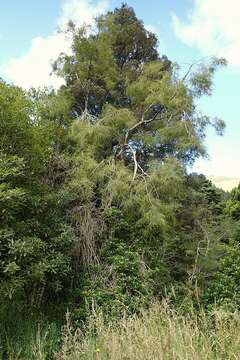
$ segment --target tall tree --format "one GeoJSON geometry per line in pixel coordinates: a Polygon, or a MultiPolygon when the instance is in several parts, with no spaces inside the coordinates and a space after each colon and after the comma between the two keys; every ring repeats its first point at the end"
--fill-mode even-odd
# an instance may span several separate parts
{"type": "Polygon", "coordinates": [[[67,210],[79,240],[74,252],[76,267],[89,273],[90,285],[79,281],[80,294],[90,294],[102,303],[109,299],[135,307],[141,294],[147,298],[149,294],[163,294],[165,286],[174,281],[185,281],[198,278],[197,273],[206,259],[215,243],[208,240],[215,235],[211,232],[211,205],[200,188],[196,191],[190,186],[186,176],[186,169],[197,157],[207,154],[203,142],[207,126],[211,125],[221,134],[225,125],[220,119],[212,119],[198,112],[196,102],[199,97],[211,94],[213,77],[216,69],[225,63],[224,59],[210,59],[208,63],[198,63],[191,65],[184,76],[180,76],[178,66],[158,54],[156,37],[145,29],[142,22],[138,20],[132,8],[124,6],[97,19],[94,29],[78,29],[71,23],[69,29],[73,39],[71,56],[62,54],[53,67],[58,75],[65,79],[65,84],[58,92],[72,101],[70,108],[73,120],[69,135],[74,162],[73,168],[66,178],[61,197],[64,206],[67,210]],[[204,248],[203,256],[198,256],[199,244],[204,248]],[[211,234],[206,236],[205,225],[211,234]]]}
{"type": "MultiPolygon", "coordinates": [[[[212,124],[220,133],[225,124],[220,120],[209,118],[200,114],[193,100],[197,97],[211,94],[212,78],[217,67],[226,63],[223,59],[214,59],[208,64],[198,64],[197,71],[191,73],[192,66],[183,78],[179,77],[176,67],[165,57],[159,57],[157,50],[157,40],[155,35],[145,29],[142,22],[138,20],[132,8],[124,6],[97,19],[94,33],[86,29],[78,29],[71,23],[69,29],[72,33],[73,42],[72,49],[72,55],[62,55],[55,63],[54,68],[57,74],[65,79],[66,85],[60,90],[68,95],[72,100],[72,114],[77,117],[83,115],[93,124],[97,123],[97,119],[111,112],[110,104],[121,114],[120,109],[127,109],[132,119],[118,130],[118,136],[112,136],[108,151],[115,152],[115,157],[129,161],[129,152],[136,151],[136,161],[144,168],[146,162],[154,159],[163,160],[169,156],[174,156],[186,163],[191,162],[197,157],[206,154],[202,143],[207,125],[212,124]]],[[[103,120],[99,128],[107,122],[103,120]]]]}

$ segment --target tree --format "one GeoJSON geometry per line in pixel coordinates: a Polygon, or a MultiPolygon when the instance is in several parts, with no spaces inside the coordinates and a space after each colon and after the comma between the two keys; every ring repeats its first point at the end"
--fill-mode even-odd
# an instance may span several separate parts
{"type": "Polygon", "coordinates": [[[73,41],[72,49],[74,53],[70,56],[63,54],[55,63],[54,68],[57,74],[65,79],[66,85],[60,90],[72,99],[72,114],[77,117],[82,115],[88,118],[89,122],[96,125],[101,133],[108,124],[103,120],[99,126],[97,119],[105,116],[109,117],[113,108],[124,119],[127,109],[133,120],[118,130],[118,137],[112,135],[112,140],[109,144],[109,152],[115,152],[115,158],[123,159],[133,165],[135,151],[137,163],[145,170],[146,161],[151,161],[155,159],[162,160],[169,157],[176,157],[186,163],[193,162],[196,157],[206,154],[202,143],[207,125],[212,124],[220,133],[224,127],[224,123],[217,119],[211,119],[200,114],[197,110],[194,102],[195,98],[205,94],[210,95],[212,84],[212,78],[217,67],[225,64],[224,60],[213,59],[209,65],[198,64],[198,71],[192,73],[190,68],[184,77],[180,78],[177,73],[177,68],[165,57],[160,57],[157,53],[157,38],[145,29],[141,21],[137,19],[132,8],[124,6],[96,20],[96,33],[92,33],[83,28],[77,29],[74,25],[70,25],[73,41]],[[125,109],[125,113],[121,115],[121,109],[125,109]]]}
{"type": "Polygon", "coordinates": [[[226,213],[234,220],[240,220],[240,184],[239,186],[232,190],[230,199],[227,203],[226,208],[226,213]]]}
{"type": "Polygon", "coordinates": [[[222,225],[225,221],[227,228],[227,236],[225,236],[223,245],[224,245],[221,257],[219,257],[219,261],[217,269],[213,275],[210,282],[208,284],[206,291],[204,295],[208,305],[211,307],[213,302],[218,304],[220,306],[226,306],[231,309],[239,309],[240,305],[239,289],[240,279],[240,262],[239,251],[240,229],[240,197],[239,186],[231,191],[230,198],[225,201],[223,211],[225,218],[222,219],[222,225]]]}
{"type": "MultiPolygon", "coordinates": [[[[102,110],[103,104],[108,103],[118,106],[128,107],[130,100],[126,93],[126,89],[127,83],[130,78],[135,76],[135,71],[142,65],[152,61],[160,59],[157,50],[157,39],[155,35],[145,29],[143,23],[137,19],[133,9],[123,4],[122,7],[99,17],[96,22],[97,34],[91,33],[89,36],[88,29],[76,29],[74,24],[70,23],[69,30],[72,33],[73,41],[72,47],[73,55],[69,56],[62,54],[59,59],[55,62],[54,67],[55,72],[65,79],[68,92],[73,98],[73,103],[72,108],[75,115],[80,115],[86,108],[92,116],[98,116],[102,110]]],[[[165,56],[162,61],[166,70],[171,68],[171,63],[165,56]]]]}
{"type": "Polygon", "coordinates": [[[66,222],[61,208],[57,208],[57,200],[55,194],[55,184],[60,182],[60,163],[56,167],[57,151],[54,145],[57,133],[53,134],[58,128],[52,126],[51,119],[47,121],[31,99],[21,90],[21,89],[0,82],[0,127],[1,131],[0,150],[0,219],[1,223],[0,238],[0,292],[2,300],[7,297],[12,300],[21,299],[26,303],[37,306],[51,297],[56,297],[63,287],[64,283],[71,272],[69,249],[75,238],[74,232],[66,222]],[[55,162],[55,169],[52,168],[55,162]]]}
{"type": "Polygon", "coordinates": [[[153,296],[162,296],[168,284],[199,280],[199,272],[204,279],[207,259],[214,258],[215,240],[217,236],[213,229],[214,208],[211,198],[217,203],[219,199],[216,191],[206,182],[205,190],[199,186],[195,191],[189,183],[186,167],[198,157],[206,154],[203,142],[207,126],[212,124],[221,135],[225,124],[220,119],[211,119],[197,111],[196,100],[201,96],[211,94],[213,76],[217,68],[226,64],[224,59],[210,59],[209,63],[196,63],[189,68],[184,77],[179,75],[178,66],[157,53],[157,38],[145,29],[142,22],[138,20],[132,8],[124,6],[96,19],[96,29],[77,29],[72,23],[69,28],[73,41],[71,56],[62,54],[53,67],[57,74],[65,79],[65,84],[58,93],[72,100],[70,110],[73,119],[69,134],[71,154],[74,158],[72,168],[67,177],[61,193],[62,206],[67,210],[79,240],[74,251],[75,267],[89,275],[74,280],[78,301],[90,297],[113,311],[113,303],[124,304],[136,310],[141,302],[153,296]],[[205,250],[198,256],[200,246],[205,250]]]}

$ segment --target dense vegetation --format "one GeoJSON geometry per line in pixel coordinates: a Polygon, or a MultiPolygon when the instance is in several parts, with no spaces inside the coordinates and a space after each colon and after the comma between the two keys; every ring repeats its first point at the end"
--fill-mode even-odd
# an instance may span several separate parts
{"type": "Polygon", "coordinates": [[[139,313],[153,302],[167,298],[177,307],[187,300],[195,307],[196,312],[204,306],[209,313],[217,305],[229,311],[238,311],[240,304],[240,254],[239,250],[240,228],[240,186],[229,194],[215,188],[203,175],[189,174],[189,168],[198,157],[206,155],[204,140],[207,127],[212,125],[221,136],[225,123],[219,119],[212,119],[198,111],[197,100],[202,96],[211,96],[214,74],[218,67],[225,65],[225,60],[215,58],[193,65],[183,75],[179,66],[158,53],[158,41],[154,34],[146,30],[131,8],[124,6],[96,19],[95,29],[77,28],[69,22],[68,36],[72,37],[72,54],[62,54],[53,64],[53,71],[65,80],[65,85],[56,91],[50,89],[25,91],[1,80],[0,85],[0,274],[0,352],[3,358],[30,358],[19,344],[29,339],[39,323],[51,324],[58,332],[68,308],[74,327],[82,326],[96,307],[113,320],[125,314],[139,313]],[[11,345],[16,351],[11,356],[11,345]]]}

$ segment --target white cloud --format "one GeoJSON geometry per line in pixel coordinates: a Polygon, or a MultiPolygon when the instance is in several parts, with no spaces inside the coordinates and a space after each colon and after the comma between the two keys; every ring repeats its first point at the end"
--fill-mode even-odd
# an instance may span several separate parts
{"type": "Polygon", "coordinates": [[[195,172],[203,173],[208,176],[223,176],[236,177],[240,178],[240,171],[237,165],[239,161],[237,155],[234,155],[232,151],[227,151],[225,146],[223,149],[220,149],[220,154],[217,154],[217,150],[211,152],[212,156],[209,160],[202,159],[198,159],[194,165],[192,171],[197,171],[195,172]]]}
{"type": "Polygon", "coordinates": [[[44,37],[37,37],[32,40],[30,48],[27,53],[20,57],[11,59],[9,62],[1,67],[4,76],[15,84],[24,88],[28,89],[32,86],[36,87],[47,86],[59,87],[64,81],[54,75],[50,76],[51,70],[51,62],[57,58],[61,52],[69,52],[69,42],[63,34],[56,34],[51,36],[43,38],[44,37]]]}
{"type": "Polygon", "coordinates": [[[240,28],[239,24],[240,14],[240,0],[193,0],[193,10],[189,13],[187,22],[181,21],[176,14],[172,14],[172,23],[176,36],[188,45],[198,47],[203,54],[210,55],[214,54],[215,55],[227,58],[230,64],[235,65],[240,65],[240,28]]]}
{"type": "Polygon", "coordinates": [[[146,24],[145,27],[147,30],[157,35],[159,32],[158,28],[155,26],[151,24],[146,24]]]}
{"type": "MultiPolygon", "coordinates": [[[[32,40],[29,50],[23,55],[19,57],[10,59],[8,62],[0,66],[0,76],[28,90],[31,86],[35,87],[52,86],[56,88],[60,86],[63,82],[63,80],[53,75],[50,76],[52,69],[51,65],[53,60],[57,58],[61,52],[70,52],[70,42],[63,33],[58,33],[57,32],[47,37],[37,37],[32,40]]],[[[65,27],[69,20],[73,20],[78,26],[85,24],[88,25],[88,24],[92,25],[96,16],[106,11],[108,7],[108,0],[99,0],[97,3],[90,0],[64,0],[62,5],[60,17],[57,22],[61,29],[65,27]]]]}
{"type": "Polygon", "coordinates": [[[90,0],[68,0],[63,3],[62,8],[62,14],[59,19],[58,23],[61,28],[65,27],[70,19],[79,26],[83,24],[89,25],[93,25],[94,18],[100,14],[106,12],[109,6],[109,0],[99,0],[98,4],[90,0]]]}

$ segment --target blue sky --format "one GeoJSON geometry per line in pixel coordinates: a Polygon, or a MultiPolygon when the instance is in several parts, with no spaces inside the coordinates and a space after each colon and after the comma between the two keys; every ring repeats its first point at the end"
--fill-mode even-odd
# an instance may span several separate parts
{"type": "MultiPolygon", "coordinates": [[[[223,118],[227,125],[224,137],[218,137],[209,129],[206,143],[211,160],[200,160],[195,163],[194,170],[210,175],[218,175],[240,177],[240,143],[239,139],[240,129],[240,93],[239,89],[240,77],[240,28],[239,24],[240,12],[240,0],[132,0],[127,3],[133,6],[138,16],[145,22],[146,26],[154,30],[159,38],[159,49],[161,53],[165,53],[171,60],[176,61],[184,68],[187,64],[206,56],[216,55],[226,57],[229,63],[228,67],[219,71],[215,79],[215,87],[212,97],[201,99],[198,107],[205,113],[223,118]]],[[[51,67],[50,62],[56,58],[60,51],[69,51],[69,42],[57,32],[57,27],[64,27],[67,21],[71,18],[80,25],[84,23],[92,23],[93,17],[114,7],[121,5],[121,1],[115,0],[35,0],[13,0],[0,2],[0,77],[23,87],[51,85],[59,87],[61,80],[49,76],[51,67]]]]}

